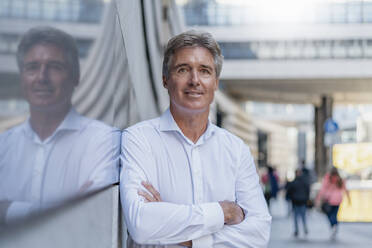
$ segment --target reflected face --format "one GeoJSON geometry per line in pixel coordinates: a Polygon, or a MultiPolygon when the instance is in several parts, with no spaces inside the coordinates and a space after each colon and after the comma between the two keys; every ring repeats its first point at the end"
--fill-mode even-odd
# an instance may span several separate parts
{"type": "Polygon", "coordinates": [[[24,95],[26,99],[29,103],[31,108],[41,110],[55,110],[69,106],[71,103],[71,99],[74,88],[77,84],[72,78],[69,65],[62,49],[52,44],[36,44],[25,54],[21,71],[21,84],[24,95]]]}
{"type": "Polygon", "coordinates": [[[203,112],[208,111],[210,105],[213,100],[215,91],[218,87],[218,80],[216,76],[215,66],[213,57],[209,50],[203,47],[185,47],[176,51],[171,60],[169,79],[163,78],[163,85],[168,91],[170,98],[170,102],[171,108],[176,108],[180,110],[191,112],[203,112]]]}

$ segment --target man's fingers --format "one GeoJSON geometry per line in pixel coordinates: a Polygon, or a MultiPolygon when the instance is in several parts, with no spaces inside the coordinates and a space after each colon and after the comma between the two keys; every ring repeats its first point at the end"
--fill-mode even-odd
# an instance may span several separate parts
{"type": "Polygon", "coordinates": [[[139,195],[145,198],[146,202],[156,202],[157,200],[148,193],[144,191],[139,190],[138,192],[138,196],[139,195]]]}
{"type": "Polygon", "coordinates": [[[187,241],[183,242],[178,244],[179,245],[188,247],[192,247],[192,241],[187,241]]]}
{"type": "Polygon", "coordinates": [[[157,201],[159,202],[162,201],[160,195],[160,194],[151,184],[146,182],[142,182],[142,184],[152,195],[156,200],[157,201]]]}
{"type": "Polygon", "coordinates": [[[89,180],[90,181],[85,182],[84,185],[82,185],[79,191],[81,192],[85,192],[89,187],[93,185],[93,182],[89,180]]]}

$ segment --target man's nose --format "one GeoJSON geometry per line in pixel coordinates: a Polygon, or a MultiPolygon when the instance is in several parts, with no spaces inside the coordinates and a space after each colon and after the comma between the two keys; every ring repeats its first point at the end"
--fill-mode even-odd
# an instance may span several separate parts
{"type": "Polygon", "coordinates": [[[190,84],[194,85],[198,85],[200,84],[200,80],[199,75],[197,70],[192,70],[191,75],[190,84]]]}
{"type": "Polygon", "coordinates": [[[43,83],[47,82],[48,76],[48,69],[46,65],[41,65],[39,69],[38,76],[39,82],[43,83]]]}

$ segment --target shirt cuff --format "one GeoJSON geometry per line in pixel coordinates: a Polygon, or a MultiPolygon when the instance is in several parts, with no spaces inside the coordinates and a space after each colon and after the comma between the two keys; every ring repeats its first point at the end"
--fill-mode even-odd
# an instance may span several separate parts
{"type": "Polygon", "coordinates": [[[197,239],[192,240],[192,247],[195,248],[204,248],[213,247],[213,236],[210,234],[201,237],[197,239]]]}
{"type": "Polygon", "coordinates": [[[219,203],[215,202],[211,203],[207,203],[201,204],[202,212],[203,210],[204,220],[204,225],[206,230],[208,230],[213,233],[223,228],[224,224],[224,214],[222,209],[219,203]]]}
{"type": "Polygon", "coordinates": [[[5,221],[8,222],[21,218],[23,218],[30,214],[32,207],[32,203],[26,202],[12,202],[8,208],[7,210],[6,217],[5,221]]]}

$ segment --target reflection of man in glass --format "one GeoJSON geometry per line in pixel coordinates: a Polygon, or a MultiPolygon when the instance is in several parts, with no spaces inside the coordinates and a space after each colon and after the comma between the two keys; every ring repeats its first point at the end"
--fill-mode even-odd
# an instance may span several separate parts
{"type": "Polygon", "coordinates": [[[71,99],[73,92],[79,81],[79,64],[77,47],[72,37],[64,32],[53,28],[44,27],[31,29],[24,35],[19,45],[17,53],[17,60],[21,76],[21,86],[25,97],[29,104],[30,114],[28,121],[0,135],[0,217],[8,219],[25,215],[33,211],[50,205],[75,194],[107,185],[117,181],[120,131],[110,127],[98,121],[86,118],[80,115],[72,108],[71,99]]]}
{"type": "Polygon", "coordinates": [[[269,236],[271,219],[263,195],[253,158],[248,148],[242,140],[225,130],[217,127],[208,120],[210,105],[213,100],[222,66],[222,56],[218,45],[209,33],[186,32],[172,38],[168,43],[163,60],[163,85],[168,91],[170,99],[170,107],[161,117],[140,123],[125,130],[122,136],[122,151],[121,194],[125,217],[131,237],[128,240],[128,247],[179,247],[179,245],[191,247],[266,247],[269,236]]]}

